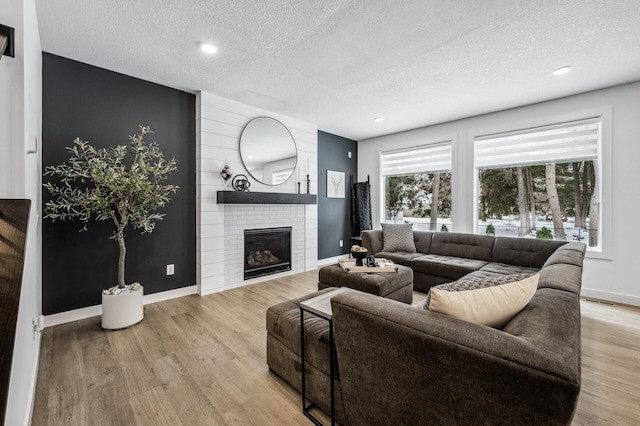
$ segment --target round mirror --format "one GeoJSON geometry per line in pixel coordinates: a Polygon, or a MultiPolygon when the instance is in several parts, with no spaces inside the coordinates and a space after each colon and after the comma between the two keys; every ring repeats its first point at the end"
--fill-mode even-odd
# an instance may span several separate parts
{"type": "Polygon", "coordinates": [[[241,158],[247,170],[254,179],[266,185],[280,185],[290,178],[295,169],[297,161],[297,151],[295,142],[290,132],[281,122],[269,117],[259,117],[250,121],[243,130],[240,140],[240,150],[241,158]]]}

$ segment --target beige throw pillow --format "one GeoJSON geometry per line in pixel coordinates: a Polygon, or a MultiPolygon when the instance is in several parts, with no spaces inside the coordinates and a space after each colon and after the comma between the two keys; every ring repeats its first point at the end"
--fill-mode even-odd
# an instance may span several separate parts
{"type": "Polygon", "coordinates": [[[527,305],[537,290],[539,275],[518,274],[503,277],[478,279],[469,279],[436,286],[431,288],[425,305],[426,309],[448,315],[463,320],[496,328],[501,328],[527,305]]]}

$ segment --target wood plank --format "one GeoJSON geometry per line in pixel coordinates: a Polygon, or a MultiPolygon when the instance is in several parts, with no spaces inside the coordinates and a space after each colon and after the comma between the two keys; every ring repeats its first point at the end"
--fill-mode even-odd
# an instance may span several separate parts
{"type": "Polygon", "coordinates": [[[317,196],[313,194],[273,193],[274,192],[254,192],[232,191],[217,191],[217,202],[220,204],[301,204],[317,204],[317,196]]]}
{"type": "MultiPolygon", "coordinates": [[[[191,295],[146,306],[144,321],[130,329],[106,332],[99,327],[99,317],[45,329],[43,335],[32,425],[126,424],[131,425],[169,424],[176,425],[201,425],[311,424],[301,413],[299,393],[274,374],[270,373],[266,364],[266,310],[270,305],[317,291],[318,271],[310,271],[205,296],[191,295]]],[[[613,424],[635,424],[640,416],[640,356],[640,309],[582,301],[582,388],[573,425],[613,424]]],[[[426,294],[414,292],[414,306],[424,300],[426,294]]],[[[326,424],[329,418],[316,409],[314,414],[326,424]]]]}

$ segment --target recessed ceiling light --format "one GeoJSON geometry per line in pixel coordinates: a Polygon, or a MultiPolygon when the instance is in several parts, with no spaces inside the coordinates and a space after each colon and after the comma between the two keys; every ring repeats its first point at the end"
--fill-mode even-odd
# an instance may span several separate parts
{"type": "Polygon", "coordinates": [[[215,46],[214,45],[201,43],[200,46],[200,47],[204,52],[212,54],[217,52],[217,47],[215,46]]]}
{"type": "Polygon", "coordinates": [[[554,70],[553,73],[555,75],[560,75],[565,74],[571,71],[571,66],[563,66],[554,70]]]}
{"type": "Polygon", "coordinates": [[[375,121],[373,122],[380,123],[384,121],[384,117],[376,117],[373,120],[375,121]]]}

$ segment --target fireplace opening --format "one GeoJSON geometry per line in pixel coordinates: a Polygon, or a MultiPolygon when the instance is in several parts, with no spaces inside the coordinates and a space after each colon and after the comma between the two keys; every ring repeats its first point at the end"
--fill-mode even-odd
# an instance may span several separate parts
{"type": "Polygon", "coordinates": [[[263,276],[280,272],[291,270],[291,233],[292,227],[281,227],[279,228],[253,229],[244,231],[244,280],[263,276]]]}

